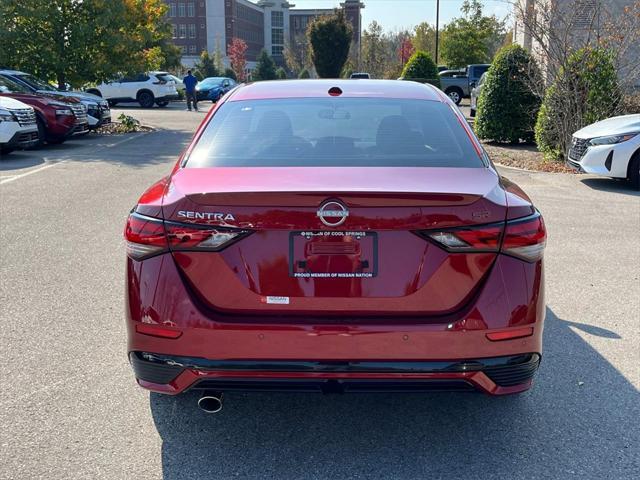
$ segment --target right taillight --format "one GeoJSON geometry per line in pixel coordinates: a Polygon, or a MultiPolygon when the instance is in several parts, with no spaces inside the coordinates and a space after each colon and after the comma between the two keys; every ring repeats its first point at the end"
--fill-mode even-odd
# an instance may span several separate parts
{"type": "Polygon", "coordinates": [[[520,258],[529,262],[533,262],[542,258],[546,242],[546,231],[542,217],[538,212],[532,216],[507,222],[501,250],[503,253],[520,258]]]}
{"type": "Polygon", "coordinates": [[[149,217],[132,212],[128,217],[125,229],[126,249],[127,255],[134,260],[142,260],[169,251],[218,251],[252,232],[249,231],[216,226],[185,224],[174,222],[164,222],[163,220],[149,217]]]}
{"type": "Polygon", "coordinates": [[[431,230],[415,232],[421,236],[430,240],[451,253],[466,253],[497,252],[516,257],[529,262],[534,262],[542,258],[546,240],[546,234],[543,219],[537,211],[534,215],[520,219],[512,220],[505,223],[453,228],[441,230],[431,230]]]}

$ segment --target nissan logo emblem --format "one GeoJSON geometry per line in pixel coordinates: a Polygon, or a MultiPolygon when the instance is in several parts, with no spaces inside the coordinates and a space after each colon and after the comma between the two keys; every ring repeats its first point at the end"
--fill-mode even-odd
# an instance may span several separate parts
{"type": "Polygon", "coordinates": [[[323,224],[329,227],[336,227],[344,223],[349,214],[349,213],[346,207],[337,201],[329,201],[325,203],[318,209],[317,214],[323,224]]]}

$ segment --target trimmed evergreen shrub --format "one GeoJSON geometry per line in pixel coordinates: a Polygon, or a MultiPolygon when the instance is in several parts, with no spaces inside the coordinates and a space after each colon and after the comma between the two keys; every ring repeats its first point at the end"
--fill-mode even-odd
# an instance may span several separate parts
{"type": "Polygon", "coordinates": [[[274,61],[265,49],[262,49],[258,55],[256,67],[253,72],[252,77],[252,81],[271,80],[276,79],[276,66],[274,61]]]}
{"type": "Polygon", "coordinates": [[[224,72],[224,76],[228,78],[230,78],[237,82],[237,77],[234,71],[230,68],[226,68],[224,72]]]}
{"type": "Polygon", "coordinates": [[[276,78],[279,79],[285,79],[287,78],[287,74],[283,67],[279,67],[276,71],[276,78]]]}
{"type": "Polygon", "coordinates": [[[298,77],[300,79],[308,79],[310,78],[310,74],[308,70],[305,67],[300,73],[298,77]]]}
{"type": "Polygon", "coordinates": [[[528,142],[533,142],[536,119],[541,102],[539,97],[533,93],[530,82],[541,81],[539,71],[534,59],[523,47],[514,44],[501,49],[496,56],[484,79],[477,107],[477,115],[474,128],[479,138],[503,142],[517,143],[521,140],[528,142]]]}
{"type": "Polygon", "coordinates": [[[621,93],[612,54],[604,49],[586,47],[573,53],[569,58],[566,65],[559,72],[552,86],[547,90],[535,124],[535,138],[539,149],[547,160],[565,160],[570,146],[571,137],[574,132],[585,126],[616,114],[621,98],[621,93]]]}
{"type": "Polygon", "coordinates": [[[441,85],[437,67],[429,54],[423,51],[416,51],[409,59],[406,64],[402,73],[402,77],[406,80],[418,81],[424,83],[428,83],[440,88],[441,85]]]}

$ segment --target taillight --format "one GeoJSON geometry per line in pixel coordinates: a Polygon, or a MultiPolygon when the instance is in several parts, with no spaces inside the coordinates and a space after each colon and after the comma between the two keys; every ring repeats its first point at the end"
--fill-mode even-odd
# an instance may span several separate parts
{"type": "Polygon", "coordinates": [[[169,248],[174,251],[196,251],[200,250],[213,251],[217,251],[229,245],[235,241],[250,233],[249,231],[213,226],[202,226],[169,222],[165,222],[166,233],[169,244],[169,248]]]}
{"type": "Polygon", "coordinates": [[[544,249],[546,244],[546,231],[542,217],[539,213],[526,218],[507,222],[502,247],[502,252],[509,255],[520,258],[529,262],[533,262],[542,258],[544,249]]]}
{"type": "Polygon", "coordinates": [[[126,246],[127,255],[134,260],[142,260],[167,251],[218,251],[250,233],[250,231],[213,226],[206,226],[168,222],[135,213],[131,213],[128,218],[125,230],[126,246]]]}
{"type": "Polygon", "coordinates": [[[135,260],[141,260],[158,254],[166,251],[168,247],[164,229],[163,221],[131,212],[127,220],[124,234],[126,241],[126,251],[128,256],[135,260]]]}
{"type": "Polygon", "coordinates": [[[504,224],[491,224],[478,227],[468,227],[440,230],[422,231],[418,233],[422,236],[432,240],[449,251],[454,252],[497,252],[500,247],[500,241],[504,224]]]}
{"type": "Polygon", "coordinates": [[[498,252],[519,258],[529,262],[534,262],[542,258],[546,240],[546,232],[541,214],[537,213],[531,216],[510,221],[505,224],[493,224],[470,227],[463,227],[439,230],[429,230],[416,232],[421,236],[434,242],[449,252],[471,253],[476,252],[498,252]]]}

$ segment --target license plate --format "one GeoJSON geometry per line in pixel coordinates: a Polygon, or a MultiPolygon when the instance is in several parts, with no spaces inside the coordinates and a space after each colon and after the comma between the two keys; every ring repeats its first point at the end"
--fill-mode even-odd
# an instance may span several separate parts
{"type": "Polygon", "coordinates": [[[376,232],[351,231],[298,231],[290,233],[289,242],[289,270],[290,276],[298,278],[326,278],[330,279],[359,278],[371,278],[377,276],[378,264],[378,238],[376,232]]]}

